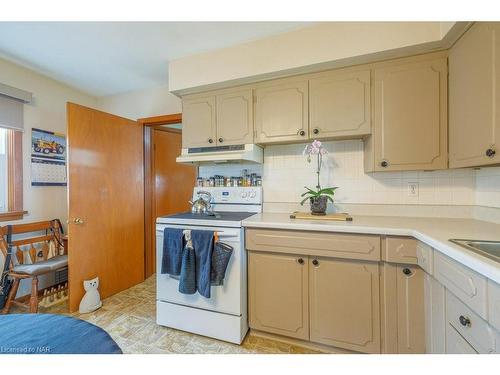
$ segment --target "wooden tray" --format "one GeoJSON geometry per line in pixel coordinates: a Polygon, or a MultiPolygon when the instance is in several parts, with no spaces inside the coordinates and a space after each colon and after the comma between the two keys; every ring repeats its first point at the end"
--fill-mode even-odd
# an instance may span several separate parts
{"type": "Polygon", "coordinates": [[[353,221],[353,219],[349,214],[345,213],[341,213],[322,215],[313,215],[310,213],[300,212],[296,211],[298,212],[293,212],[290,216],[291,219],[317,220],[336,221],[353,221]]]}

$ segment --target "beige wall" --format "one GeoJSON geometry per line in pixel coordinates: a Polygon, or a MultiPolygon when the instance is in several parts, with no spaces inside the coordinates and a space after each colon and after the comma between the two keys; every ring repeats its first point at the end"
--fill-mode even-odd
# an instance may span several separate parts
{"type": "Polygon", "coordinates": [[[180,113],[182,110],[181,100],[176,96],[172,94],[168,91],[168,87],[164,86],[153,88],[98,98],[98,108],[107,112],[134,120],[141,118],[169,114],[176,113],[180,113]]]}
{"type": "Polygon", "coordinates": [[[239,45],[173,60],[169,64],[169,89],[174,92],[218,84],[229,81],[241,82],[257,79],[268,78],[285,73],[307,71],[307,67],[318,69],[363,62],[367,59],[391,57],[400,53],[408,53],[409,48],[414,53],[422,52],[434,47],[439,47],[443,38],[452,28],[454,23],[428,22],[327,22],[239,45]]]}
{"type": "MultiPolygon", "coordinates": [[[[24,106],[24,123],[25,131],[23,135],[23,181],[24,209],[29,212],[22,221],[16,221],[12,223],[28,222],[48,219],[59,218],[65,226],[68,214],[67,197],[67,187],[49,187],[31,186],[31,167],[30,163],[31,141],[31,127],[67,134],[66,111],[66,102],[70,101],[90,107],[96,107],[97,103],[96,99],[92,97],[28,69],[4,60],[0,59],[0,82],[28,91],[33,93],[33,102],[24,106]]],[[[40,278],[40,287],[44,288],[54,283],[54,274],[48,274],[40,278]]],[[[22,280],[18,296],[30,293],[30,280],[22,280]]],[[[3,266],[3,259],[0,259],[0,266],[3,266]]],[[[8,224],[8,222],[2,222],[0,225],[8,224]]]]}
{"type": "Polygon", "coordinates": [[[31,140],[31,127],[67,134],[66,113],[66,102],[70,101],[92,107],[96,107],[96,99],[92,97],[28,69],[4,60],[0,59],[0,82],[7,84],[33,93],[33,102],[24,106],[24,122],[25,132],[23,136],[23,158],[24,208],[29,213],[25,217],[24,222],[55,218],[60,218],[64,224],[67,219],[67,187],[31,187],[31,167],[30,162],[31,140]]]}

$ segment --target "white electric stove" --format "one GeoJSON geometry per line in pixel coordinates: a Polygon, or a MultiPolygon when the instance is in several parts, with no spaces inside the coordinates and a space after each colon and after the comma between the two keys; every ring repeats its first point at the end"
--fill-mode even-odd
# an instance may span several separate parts
{"type": "Polygon", "coordinates": [[[244,231],[241,224],[242,220],[262,211],[262,187],[201,187],[193,189],[193,200],[198,198],[197,191],[208,191],[212,196],[211,204],[216,214],[211,216],[188,213],[181,213],[157,218],[156,231],[157,255],[157,324],[227,341],[240,344],[248,331],[247,310],[247,258],[245,250],[244,231]],[[178,293],[179,281],[165,274],[160,274],[163,249],[163,233],[165,228],[178,228],[196,230],[205,230],[217,232],[220,241],[232,246],[234,250],[227,269],[223,286],[211,286],[211,298],[208,299],[198,294],[188,295],[178,293]]]}

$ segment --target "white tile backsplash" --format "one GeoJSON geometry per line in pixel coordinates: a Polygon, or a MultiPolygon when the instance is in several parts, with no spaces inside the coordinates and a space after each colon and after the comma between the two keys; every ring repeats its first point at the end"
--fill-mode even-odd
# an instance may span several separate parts
{"type": "Polygon", "coordinates": [[[480,206],[484,206],[491,207],[500,208],[500,167],[488,167],[476,171],[476,184],[475,188],[476,198],[476,204],[480,206]]]}
{"type": "MultiPolygon", "coordinates": [[[[500,167],[476,170],[470,169],[453,169],[437,171],[378,172],[365,174],[363,166],[363,142],[359,140],[323,142],[328,152],[321,173],[321,186],[338,186],[335,199],[339,204],[400,204],[423,205],[479,205],[500,208],[500,167]],[[411,181],[418,183],[418,196],[408,196],[408,185],[411,181]]],[[[216,174],[239,177],[241,169],[248,169],[250,173],[258,173],[263,175],[264,199],[265,203],[292,203],[300,201],[300,195],[304,190],[304,186],[314,188],[316,184],[315,161],[309,163],[302,154],[305,144],[293,144],[289,145],[275,145],[264,147],[264,165],[246,164],[235,164],[200,166],[199,176],[206,177],[216,174]]]]}
{"type": "MultiPolygon", "coordinates": [[[[457,205],[473,205],[475,198],[475,173],[472,169],[425,172],[378,172],[366,174],[363,167],[363,142],[359,140],[348,140],[344,141],[325,142],[324,146],[329,151],[321,172],[321,186],[338,186],[335,199],[339,203],[400,204],[419,204],[432,205],[436,204],[457,205]],[[418,183],[419,196],[408,196],[408,185],[411,181],[418,183]]],[[[296,202],[306,186],[315,187],[315,163],[308,164],[302,153],[305,144],[291,145],[269,146],[265,148],[265,159],[263,173],[264,196],[266,202],[296,202]]]]}

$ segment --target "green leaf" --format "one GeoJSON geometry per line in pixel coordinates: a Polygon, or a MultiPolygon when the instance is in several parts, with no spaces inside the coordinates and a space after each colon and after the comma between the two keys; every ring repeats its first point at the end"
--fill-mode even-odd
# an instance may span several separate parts
{"type": "Polygon", "coordinates": [[[302,205],[308,200],[311,198],[307,197],[303,199],[300,203],[302,205]]]}

